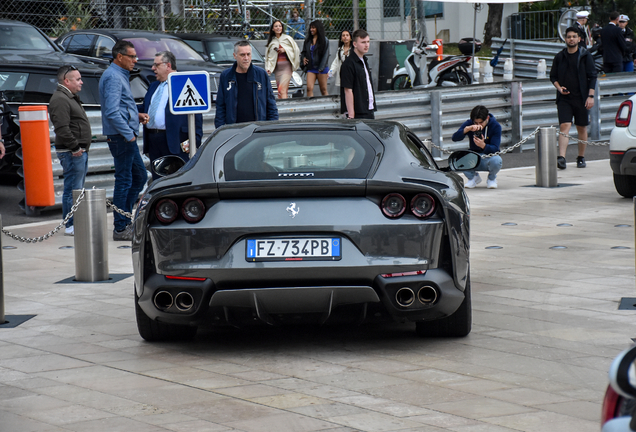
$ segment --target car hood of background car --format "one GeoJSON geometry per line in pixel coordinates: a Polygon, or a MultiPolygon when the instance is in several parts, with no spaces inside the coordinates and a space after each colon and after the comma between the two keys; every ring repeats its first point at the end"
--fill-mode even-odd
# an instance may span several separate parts
{"type": "Polygon", "coordinates": [[[34,50],[30,51],[0,50],[0,61],[4,64],[22,64],[58,66],[59,67],[72,64],[78,67],[89,64],[72,55],[60,52],[42,51],[34,50]]]}

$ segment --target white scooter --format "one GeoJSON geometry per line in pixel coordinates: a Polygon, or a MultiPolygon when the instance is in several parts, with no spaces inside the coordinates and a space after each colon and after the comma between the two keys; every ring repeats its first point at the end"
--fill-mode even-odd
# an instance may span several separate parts
{"type": "MultiPolygon", "coordinates": [[[[458,45],[463,55],[443,57],[437,53],[427,66],[427,51],[437,51],[442,45],[442,40],[436,39],[432,45],[425,45],[423,39],[413,46],[411,54],[406,58],[404,67],[396,66],[391,84],[391,89],[426,88],[437,86],[458,86],[471,84],[472,80],[468,73],[468,69],[472,56],[472,38],[470,39],[462,39],[458,45]]],[[[475,41],[475,53],[481,49],[481,42],[475,41]]]]}

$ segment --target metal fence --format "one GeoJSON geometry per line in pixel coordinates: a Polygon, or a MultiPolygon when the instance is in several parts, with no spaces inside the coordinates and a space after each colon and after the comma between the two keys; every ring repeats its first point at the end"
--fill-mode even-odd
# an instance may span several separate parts
{"type": "Polygon", "coordinates": [[[0,17],[27,22],[41,29],[50,36],[55,37],[76,29],[114,28],[148,30],[160,30],[170,32],[193,32],[216,33],[256,39],[266,38],[270,26],[275,18],[286,24],[290,22],[292,10],[297,9],[306,26],[312,21],[317,19],[323,22],[329,39],[338,39],[342,30],[367,29],[371,19],[374,33],[380,24],[383,33],[387,30],[396,39],[406,39],[415,36],[417,1],[400,0],[167,0],[0,0],[0,17]]]}
{"type": "MultiPolygon", "coordinates": [[[[443,150],[450,151],[468,148],[468,141],[452,142],[451,136],[469,116],[472,108],[479,104],[486,106],[502,126],[502,149],[516,144],[538,127],[558,125],[555,101],[556,91],[548,79],[472,85],[468,87],[377,92],[378,119],[401,121],[422,139],[427,139],[440,146],[443,150]]],[[[625,89],[636,89],[636,75],[626,73],[607,76],[599,78],[596,108],[591,114],[592,120],[589,132],[590,140],[608,139],[614,124],[614,118],[620,103],[629,97],[625,89]]],[[[88,108],[87,113],[97,142],[92,144],[89,159],[89,174],[86,179],[86,188],[98,187],[107,190],[107,196],[111,198],[114,180],[113,161],[101,129],[101,114],[98,109],[88,108]]],[[[338,96],[278,100],[280,120],[331,119],[339,117],[340,101],[338,96]]],[[[53,170],[56,205],[61,205],[63,186],[62,169],[52,147],[53,170]]],[[[214,131],[214,110],[203,116],[204,137],[214,131]]],[[[521,147],[522,152],[533,149],[536,142],[532,139],[521,147]]],[[[433,147],[432,152],[439,159],[446,157],[433,147]]],[[[577,136],[576,129],[572,128],[570,135],[577,136]]]]}
{"type": "Polygon", "coordinates": [[[525,78],[535,78],[537,75],[537,68],[538,62],[543,58],[546,62],[548,76],[549,74],[553,59],[558,52],[562,51],[565,47],[565,43],[559,43],[543,41],[531,41],[515,39],[509,39],[493,38],[492,43],[492,50],[494,51],[503,45],[503,49],[494,73],[499,75],[503,74],[503,69],[506,58],[512,58],[514,66],[513,73],[514,77],[525,78]]]}
{"type": "Polygon", "coordinates": [[[515,39],[536,40],[559,40],[559,20],[564,11],[558,10],[550,10],[548,11],[522,12],[511,14],[509,18],[509,33],[510,37],[515,39]]]}

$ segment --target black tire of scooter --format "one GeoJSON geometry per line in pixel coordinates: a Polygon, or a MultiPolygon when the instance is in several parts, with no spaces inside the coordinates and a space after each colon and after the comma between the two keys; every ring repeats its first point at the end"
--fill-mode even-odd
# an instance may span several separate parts
{"type": "Polygon", "coordinates": [[[440,87],[442,86],[444,81],[447,81],[455,83],[459,86],[467,85],[471,84],[472,81],[468,73],[461,70],[454,70],[440,77],[437,82],[437,86],[440,87]]]}
{"type": "Polygon", "coordinates": [[[412,84],[410,78],[406,75],[399,75],[392,79],[391,84],[391,90],[395,90],[408,89],[412,87],[412,84]]]}

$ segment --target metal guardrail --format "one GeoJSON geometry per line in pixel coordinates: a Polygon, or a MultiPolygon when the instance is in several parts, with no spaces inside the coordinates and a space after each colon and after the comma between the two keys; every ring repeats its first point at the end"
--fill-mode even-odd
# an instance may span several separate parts
{"type": "Polygon", "coordinates": [[[565,48],[565,44],[561,42],[539,41],[533,41],[517,39],[508,39],[506,43],[504,39],[498,38],[492,38],[492,48],[493,52],[500,48],[503,44],[504,48],[499,58],[499,62],[493,72],[498,75],[502,75],[504,63],[506,58],[512,58],[514,64],[513,77],[524,78],[536,78],[537,74],[537,65],[540,59],[545,59],[548,75],[551,68],[552,62],[556,54],[565,48]]]}
{"type": "MultiPolygon", "coordinates": [[[[480,84],[463,87],[385,91],[376,93],[378,110],[376,119],[400,121],[408,127],[420,138],[430,140],[445,150],[450,151],[469,148],[467,140],[452,143],[451,136],[468,117],[473,107],[480,104],[486,106],[502,126],[502,149],[511,146],[527,136],[538,127],[557,125],[556,90],[548,79],[480,84]]],[[[629,97],[624,89],[636,89],[636,74],[624,73],[599,77],[596,110],[592,110],[592,119],[599,119],[590,126],[590,140],[608,139],[614,124],[614,118],[620,103],[629,97]]],[[[89,153],[89,170],[86,180],[86,188],[98,187],[107,190],[107,197],[111,198],[114,181],[113,160],[101,130],[101,119],[99,110],[89,110],[88,114],[93,133],[97,137],[89,153]]],[[[331,119],[340,117],[340,99],[336,95],[310,98],[295,98],[277,102],[281,120],[331,119]]],[[[52,154],[56,205],[61,205],[63,182],[61,178],[62,169],[52,146],[52,154]]],[[[214,108],[210,113],[203,115],[204,137],[214,130],[214,108]]],[[[535,144],[533,138],[521,147],[521,151],[533,149],[535,144]]],[[[446,157],[433,147],[432,151],[436,159],[446,157]]],[[[569,133],[576,137],[576,128],[569,133]]]]}

